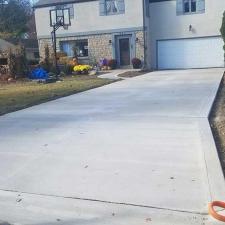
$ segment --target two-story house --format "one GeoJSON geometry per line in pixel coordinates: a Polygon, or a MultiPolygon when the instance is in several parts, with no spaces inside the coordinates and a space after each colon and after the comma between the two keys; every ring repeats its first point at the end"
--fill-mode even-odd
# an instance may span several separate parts
{"type": "Polygon", "coordinates": [[[224,65],[223,41],[220,35],[220,29],[222,20],[222,16],[225,9],[225,0],[40,0],[35,6],[35,13],[40,52],[42,57],[44,53],[44,48],[47,43],[51,47],[51,40],[50,11],[59,8],[69,8],[71,21],[71,25],[66,29],[60,28],[57,32],[57,50],[66,52],[68,56],[72,56],[75,45],[80,59],[87,60],[91,62],[98,61],[102,58],[113,58],[117,59],[119,66],[127,66],[131,64],[132,58],[137,57],[145,60],[147,67],[155,69],[167,69],[223,67],[224,65]]]}
{"type": "Polygon", "coordinates": [[[144,44],[143,21],[143,0],[40,0],[35,6],[35,13],[38,39],[41,57],[44,53],[44,48],[47,43],[51,47],[51,35],[52,28],[50,25],[50,19],[49,14],[50,10],[61,7],[68,8],[70,9],[71,26],[66,29],[60,28],[57,32],[57,50],[66,52],[68,56],[72,56],[74,46],[76,46],[77,52],[80,59],[87,60],[91,62],[98,61],[103,58],[112,59],[117,59],[119,66],[125,66],[130,65],[132,58],[137,57],[143,60],[144,56],[144,44]]]}

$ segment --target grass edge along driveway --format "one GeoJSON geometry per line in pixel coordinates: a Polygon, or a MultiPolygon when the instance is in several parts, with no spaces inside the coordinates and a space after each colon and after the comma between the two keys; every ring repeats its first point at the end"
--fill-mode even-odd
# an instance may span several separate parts
{"type": "Polygon", "coordinates": [[[0,115],[2,115],[29,107],[60,98],[88,90],[106,85],[116,81],[108,79],[103,79],[91,76],[77,76],[75,77],[65,77],[62,82],[53,83],[51,84],[39,84],[36,82],[26,81],[22,81],[24,82],[19,81],[15,83],[7,84],[0,84],[0,115]]]}

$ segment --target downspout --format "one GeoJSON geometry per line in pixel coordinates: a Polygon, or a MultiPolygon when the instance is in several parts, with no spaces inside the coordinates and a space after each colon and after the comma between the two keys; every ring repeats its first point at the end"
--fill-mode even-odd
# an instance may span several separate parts
{"type": "Polygon", "coordinates": [[[143,4],[142,2],[143,6],[143,27],[144,41],[143,39],[144,43],[144,60],[143,69],[147,69],[146,60],[147,55],[146,52],[146,19],[145,17],[146,13],[145,9],[146,11],[145,7],[146,7],[145,1],[147,0],[142,0],[143,4]]]}

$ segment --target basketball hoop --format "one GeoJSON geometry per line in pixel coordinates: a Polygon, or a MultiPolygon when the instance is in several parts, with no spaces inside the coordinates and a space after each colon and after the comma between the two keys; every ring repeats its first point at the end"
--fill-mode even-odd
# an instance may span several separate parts
{"type": "Polygon", "coordinates": [[[66,30],[68,30],[68,28],[71,24],[70,17],[70,9],[68,8],[64,8],[66,9],[58,9],[50,10],[50,25],[53,29],[52,33],[51,31],[53,45],[54,51],[54,59],[57,72],[56,76],[57,76],[58,79],[58,75],[60,71],[58,66],[57,57],[57,52],[56,31],[61,27],[62,27],[66,30]]]}

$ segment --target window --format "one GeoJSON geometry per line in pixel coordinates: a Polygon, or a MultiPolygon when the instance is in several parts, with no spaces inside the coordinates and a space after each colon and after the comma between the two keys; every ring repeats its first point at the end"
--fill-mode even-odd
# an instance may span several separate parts
{"type": "Polygon", "coordinates": [[[117,0],[106,0],[106,13],[109,14],[114,14],[118,12],[118,7],[117,0]]]}
{"type": "Polygon", "coordinates": [[[191,0],[191,12],[196,12],[197,10],[197,5],[196,0],[191,0]]]}
{"type": "Polygon", "coordinates": [[[192,13],[196,12],[197,7],[195,6],[197,5],[196,0],[184,0],[183,5],[183,9],[184,13],[192,13]]]}
{"type": "Polygon", "coordinates": [[[177,2],[177,15],[193,14],[198,13],[205,13],[205,0],[176,0],[177,2]]]}
{"type": "Polygon", "coordinates": [[[86,39],[84,40],[68,41],[64,41],[60,42],[60,45],[61,51],[65,52],[69,57],[74,57],[76,53],[77,58],[78,57],[88,57],[88,40],[86,39]]]}
{"type": "Polygon", "coordinates": [[[77,56],[80,57],[87,57],[88,55],[88,40],[77,40],[76,43],[76,48],[77,56]]]}
{"type": "Polygon", "coordinates": [[[8,65],[8,59],[6,58],[0,58],[0,65],[8,65]]]}
{"type": "Polygon", "coordinates": [[[99,12],[100,16],[112,15],[119,14],[124,14],[125,12],[125,0],[99,0],[99,12]]]}
{"type": "Polygon", "coordinates": [[[184,13],[188,13],[190,10],[189,0],[184,0],[184,4],[183,2],[184,6],[184,13]]]}

